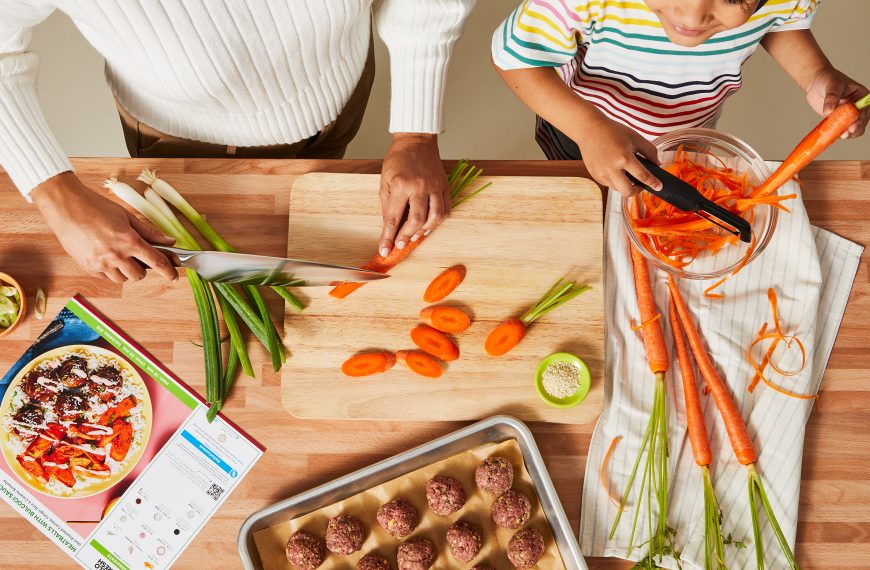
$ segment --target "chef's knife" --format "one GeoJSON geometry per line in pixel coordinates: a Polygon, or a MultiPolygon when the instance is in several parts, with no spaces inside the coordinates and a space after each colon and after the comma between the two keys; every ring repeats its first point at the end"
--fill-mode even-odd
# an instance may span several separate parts
{"type": "Polygon", "coordinates": [[[389,275],[367,270],[351,267],[332,265],[300,260],[247,254],[210,251],[193,251],[172,247],[154,245],[155,248],[165,253],[175,265],[192,269],[201,275],[204,280],[249,285],[307,286],[333,286],[345,282],[364,282],[387,278],[389,275]]]}
{"type": "Polygon", "coordinates": [[[748,221],[706,198],[694,187],[639,154],[637,157],[650,173],[662,182],[663,188],[658,192],[645,185],[629,174],[629,178],[636,184],[663,200],[682,210],[694,213],[734,235],[739,236],[740,240],[747,243],[751,242],[752,228],[748,221]]]}

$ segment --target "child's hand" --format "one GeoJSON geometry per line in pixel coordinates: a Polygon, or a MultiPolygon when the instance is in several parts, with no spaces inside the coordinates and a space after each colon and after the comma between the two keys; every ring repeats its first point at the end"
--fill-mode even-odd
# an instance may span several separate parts
{"type": "Polygon", "coordinates": [[[589,124],[582,141],[577,141],[583,160],[591,176],[602,185],[615,189],[625,196],[631,196],[642,190],[627,177],[626,172],[638,180],[656,190],[661,190],[662,184],[641,163],[634,154],[638,152],[658,164],[657,148],[631,128],[622,125],[602,116],[595,123],[589,124]]]}
{"type": "MultiPolygon", "coordinates": [[[[868,89],[831,66],[820,71],[812,80],[806,92],[808,102],[812,109],[821,115],[826,116],[837,106],[843,103],[857,101],[869,93],[868,89]]],[[[856,138],[864,134],[870,115],[870,108],[865,108],[861,113],[860,118],[853,123],[841,138],[856,138]]]]}

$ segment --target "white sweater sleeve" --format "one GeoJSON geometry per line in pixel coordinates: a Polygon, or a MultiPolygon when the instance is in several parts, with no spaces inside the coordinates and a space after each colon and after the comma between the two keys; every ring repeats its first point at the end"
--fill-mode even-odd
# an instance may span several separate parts
{"type": "Polygon", "coordinates": [[[53,8],[41,5],[37,2],[18,0],[0,0],[0,163],[19,190],[26,198],[35,186],[58,173],[72,170],[72,165],[49,128],[41,109],[37,96],[36,81],[39,59],[37,54],[26,51],[32,35],[32,28],[51,14],[53,8]]]}
{"type": "Polygon", "coordinates": [[[375,11],[375,19],[378,30],[390,53],[391,91],[390,132],[410,132],[439,133],[443,130],[442,115],[448,66],[455,43],[460,36],[466,19],[477,0],[381,0],[375,11]]]}

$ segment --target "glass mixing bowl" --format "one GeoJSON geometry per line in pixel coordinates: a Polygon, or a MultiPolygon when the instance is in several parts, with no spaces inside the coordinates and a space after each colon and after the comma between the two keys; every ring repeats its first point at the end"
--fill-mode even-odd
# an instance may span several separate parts
{"type": "MultiPolygon", "coordinates": [[[[671,132],[653,141],[658,150],[663,167],[671,163],[678,148],[682,146],[690,159],[705,166],[721,166],[711,154],[722,160],[739,175],[748,173],[750,184],[757,186],[770,176],[770,170],[760,155],[745,142],[729,134],[707,128],[693,128],[671,132]]],[[[701,280],[720,278],[732,272],[743,260],[751,244],[741,242],[724,248],[713,254],[703,253],[682,270],[666,264],[643,246],[629,216],[631,197],[622,199],[622,218],[629,238],[647,260],[667,272],[682,278],[701,280]]],[[[751,225],[756,244],[747,264],[757,258],[770,242],[777,224],[779,209],[763,204],[754,207],[754,218],[751,225]]],[[[721,235],[729,235],[723,229],[721,235]]]]}

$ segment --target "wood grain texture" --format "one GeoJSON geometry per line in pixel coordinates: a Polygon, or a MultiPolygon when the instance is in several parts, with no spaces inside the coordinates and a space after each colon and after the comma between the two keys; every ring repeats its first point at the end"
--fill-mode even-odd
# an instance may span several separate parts
{"type": "MultiPolygon", "coordinates": [[[[252,354],[258,378],[239,380],[225,412],[268,448],[264,457],[179,560],[178,569],[239,568],[234,538],[243,519],[257,509],[460,428],[468,422],[336,421],[298,420],[281,409],[280,375],[272,373],[265,351],[255,348],[252,354]]],[[[870,508],[866,505],[870,482],[870,356],[866,346],[870,333],[870,262],[865,254],[807,431],[803,463],[801,505],[796,555],[803,568],[862,568],[870,557],[870,508]]],[[[78,291],[196,389],[203,390],[201,353],[190,341],[199,334],[194,305],[185,285],[164,283],[155,278],[122,287],[87,276],[66,257],[36,211],[19,198],[7,177],[0,175],[0,190],[6,199],[0,213],[0,269],[18,278],[31,297],[38,286],[49,291],[49,314],[54,314],[70,296],[78,291]]],[[[289,188],[296,176],[315,171],[377,173],[379,161],[169,160],[83,159],[74,161],[80,175],[92,185],[111,173],[131,182],[142,167],[157,168],[238,247],[256,253],[280,256],[286,252],[289,188]]],[[[814,163],[803,172],[805,203],[812,222],[862,244],[870,244],[870,161],[814,163]]],[[[530,424],[566,511],[576,530],[586,457],[594,424],[566,425],[536,422],[530,424]]],[[[4,503],[0,508],[0,568],[41,569],[75,568],[66,555],[4,503]]],[[[488,175],[585,176],[581,162],[511,161],[480,161],[488,175]]],[[[30,317],[8,338],[0,339],[0,367],[9,367],[47,323],[30,317]]],[[[629,568],[630,564],[614,559],[589,559],[592,569],[629,568]]],[[[283,314],[279,300],[270,296],[270,305],[276,320],[283,314]]]]}
{"type": "MultiPolygon", "coordinates": [[[[463,205],[384,280],[369,284],[342,300],[331,298],[324,289],[305,289],[310,299],[304,317],[287,310],[286,341],[295,355],[282,370],[282,402],[295,417],[318,419],[473,420],[504,413],[526,420],[584,424],[595,419],[602,411],[604,346],[602,209],[600,189],[591,181],[578,178],[524,177],[483,177],[479,183],[493,182],[493,186],[463,205]],[[421,295],[431,280],[446,267],[464,263],[468,272],[462,284],[444,302],[458,305],[474,316],[470,330],[452,336],[460,348],[461,359],[447,364],[445,374],[437,380],[422,378],[398,366],[382,376],[349,379],[339,370],[343,361],[359,351],[413,349],[408,332],[419,322],[419,310],[427,306],[421,295]],[[540,359],[556,351],[569,351],[584,358],[592,373],[592,389],[581,406],[567,410],[550,407],[537,396],[533,378],[540,359]],[[505,357],[490,358],[483,349],[485,337],[500,320],[522,314],[562,277],[591,285],[592,289],[531,325],[525,340],[505,357]]],[[[378,175],[310,174],[299,178],[291,189],[288,256],[344,265],[361,266],[375,251],[381,228],[378,175]]]]}

